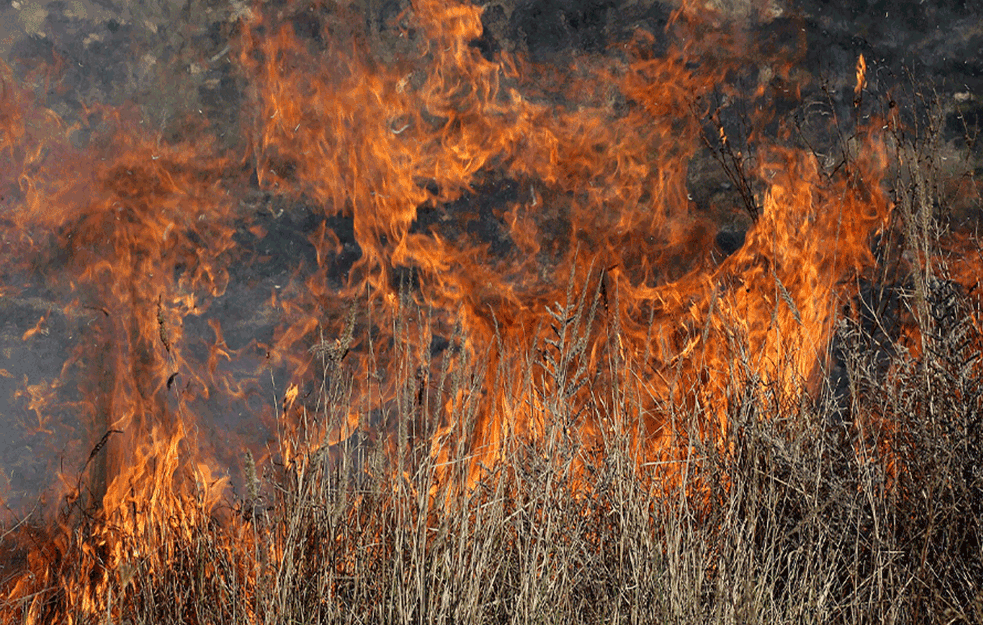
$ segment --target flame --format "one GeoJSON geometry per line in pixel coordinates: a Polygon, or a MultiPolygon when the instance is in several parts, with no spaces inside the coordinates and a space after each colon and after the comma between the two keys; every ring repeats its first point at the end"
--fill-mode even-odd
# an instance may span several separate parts
{"type": "Polygon", "coordinates": [[[863,90],[867,87],[866,74],[867,68],[865,59],[863,54],[860,54],[857,61],[856,70],[855,101],[859,102],[863,90]]]}
{"type": "MultiPolygon", "coordinates": [[[[495,463],[508,439],[544,437],[551,418],[567,419],[564,431],[599,446],[612,422],[578,418],[578,407],[594,402],[600,388],[615,381],[602,362],[607,352],[647,374],[637,384],[635,444],[651,462],[685,457],[695,434],[726,445],[728,388],[752,379],[789,396],[822,385],[834,326],[851,281],[871,266],[870,236],[884,228],[894,206],[879,184],[889,171],[888,142],[875,121],[855,137],[861,148],[848,165],[833,173],[786,138],[751,132],[743,149],[719,120],[729,98],[772,98],[763,86],[750,95],[727,85],[740,64],[721,55],[747,45],[724,29],[701,29],[695,3],[682,3],[665,35],[672,42],[663,56],[652,54],[654,35],[641,32],[620,52],[548,69],[510,52],[488,59],[471,43],[482,36],[481,7],[437,0],[417,0],[392,24],[403,40],[394,58],[381,59],[349,9],[315,3],[260,5],[242,14],[236,60],[247,85],[243,151],[231,153],[206,140],[208,133],[189,126],[186,139],[167,144],[139,132],[129,111],[93,108],[83,123],[112,127],[111,138],[79,150],[70,146],[70,128],[20,90],[4,67],[0,125],[1,186],[14,206],[0,252],[12,267],[1,286],[5,297],[43,287],[78,333],[60,382],[24,381],[22,394],[33,435],[48,434],[53,415],[76,411],[91,453],[77,449],[85,486],[65,475],[58,497],[94,504],[100,520],[89,530],[82,584],[66,584],[66,603],[94,615],[109,609],[103,589],[113,575],[132,589],[133,570],[164,532],[184,533],[217,515],[229,490],[233,448],[250,448],[250,463],[270,459],[264,444],[223,438],[208,419],[240,411],[261,421],[287,464],[304,460],[291,435],[304,429],[328,449],[369,427],[363,418],[401,402],[445,416],[430,438],[433,457],[448,465],[461,439],[456,414],[479,415],[469,434],[471,486],[495,463]],[[270,337],[231,345],[217,316],[211,316],[242,266],[260,262],[241,242],[263,240],[283,215],[257,196],[309,207],[321,220],[307,235],[313,255],[280,284],[265,286],[255,308],[278,318],[270,337]],[[714,220],[687,193],[688,167],[706,147],[719,148],[747,182],[746,242],[725,259],[713,251],[714,220]],[[361,373],[336,423],[313,422],[312,388],[343,360],[361,373]],[[470,363],[483,363],[484,388],[436,394],[427,376],[439,364],[464,377],[470,363]],[[674,419],[682,407],[703,417],[696,434],[674,419]],[[417,379],[418,396],[400,397],[398,379],[417,379]],[[543,353],[545,365],[527,379],[529,353],[543,353]],[[332,225],[350,222],[357,254],[332,225]],[[309,14],[314,35],[294,28],[299,13],[309,14]],[[376,315],[366,321],[349,312],[354,300],[376,315]],[[388,362],[375,353],[378,345],[394,346],[388,362]],[[29,272],[39,264],[57,269],[47,276],[29,272]],[[430,348],[440,338],[451,345],[440,355],[430,348]],[[79,398],[58,395],[65,386],[79,388],[79,398]],[[402,317],[402,328],[379,320],[402,317]]],[[[36,551],[8,594],[20,598],[59,580],[50,553],[65,549],[74,519],[63,517],[48,550],[36,551]]],[[[230,550],[244,551],[248,532],[236,519],[227,519],[230,550]]],[[[770,71],[798,91],[786,60],[773,58],[770,71]]],[[[47,313],[22,338],[33,341],[52,321],[47,313]]],[[[43,621],[41,598],[25,612],[25,622],[43,621]]],[[[857,62],[857,99],[866,85],[863,55],[857,62]]]]}

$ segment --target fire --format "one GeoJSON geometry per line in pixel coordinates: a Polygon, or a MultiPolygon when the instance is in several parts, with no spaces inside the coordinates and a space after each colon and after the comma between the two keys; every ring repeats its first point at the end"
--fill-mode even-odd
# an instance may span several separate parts
{"type": "Polygon", "coordinates": [[[854,92],[855,94],[855,102],[859,103],[862,92],[867,87],[866,74],[867,68],[864,55],[859,55],[856,67],[856,84],[854,92]]]}
{"type": "MultiPolygon", "coordinates": [[[[709,233],[686,194],[686,168],[701,144],[700,117],[729,69],[711,62],[690,68],[701,47],[729,43],[716,36],[689,41],[690,49],[674,49],[664,58],[648,58],[651,37],[640,33],[627,64],[574,67],[568,83],[548,91],[527,79],[541,70],[507,54],[490,62],[468,43],[482,34],[478,7],[418,3],[400,20],[411,20],[428,34],[391,64],[379,65],[360,41],[337,36],[338,24],[325,22],[318,36],[330,40],[309,72],[310,42],[298,38],[289,13],[256,18],[247,31],[241,62],[252,77],[257,139],[253,156],[262,186],[314,198],[330,213],[351,216],[362,255],[350,273],[347,295],[366,291],[384,306],[395,299],[393,270],[411,266],[424,286],[427,305],[459,315],[474,354],[503,333],[507,349],[520,353],[543,338],[534,331],[547,307],[564,298],[558,277],[574,275],[579,283],[589,281],[586,258],[607,270],[608,293],[620,293],[621,311],[606,307],[633,336],[625,337],[637,357],[650,350],[637,323],[642,308],[657,307],[662,332],[675,337],[651,366],[661,372],[671,359],[692,358],[713,292],[722,286],[737,259],[708,276],[714,262],[690,250],[709,247],[709,233]],[[520,193],[499,223],[506,253],[462,235],[451,241],[436,228],[420,232],[421,212],[469,200],[491,171],[516,183],[520,193]],[[623,112],[615,108],[618,97],[634,103],[623,112]],[[554,106],[555,98],[568,99],[577,106],[554,106]]],[[[818,181],[818,172],[803,172],[810,177],[807,189],[789,192],[776,180],[769,202],[784,213],[759,224],[759,238],[793,239],[784,216],[815,213],[809,191],[818,181]]],[[[481,444],[495,457],[495,431],[533,431],[540,416],[498,397],[487,399],[481,444]]],[[[819,317],[806,320],[807,350],[794,340],[773,350],[803,351],[796,375],[808,376],[824,341],[831,294],[826,288],[819,317]]],[[[798,310],[776,274],[754,287],[765,290],[774,309],[780,292],[798,310]]],[[[309,293],[328,300],[333,287],[318,282],[320,275],[306,282],[309,293]]],[[[318,259],[330,259],[338,243],[318,239],[318,259]]],[[[748,342],[759,343],[767,328],[749,328],[748,342]]],[[[489,371],[514,354],[492,352],[489,371]]],[[[843,262],[825,274],[833,282],[843,277],[843,262]]],[[[665,397],[670,388],[654,380],[652,395],[665,397]]],[[[711,353],[700,349],[701,366],[722,367],[706,359],[711,353]]],[[[840,259],[858,264],[851,249],[840,259]]],[[[803,283],[797,297],[815,292],[803,283]]],[[[727,358],[721,345],[712,358],[727,358]]],[[[884,204],[873,209],[883,219],[884,204]]],[[[786,244],[771,239],[771,249],[786,244]]]]}
{"type": "MultiPolygon", "coordinates": [[[[230,153],[205,139],[207,132],[190,127],[186,140],[163,142],[139,132],[128,110],[92,109],[83,123],[112,129],[85,149],[71,147],[71,128],[31,100],[4,69],[0,136],[6,202],[3,295],[43,290],[72,331],[73,350],[58,380],[25,379],[18,396],[32,415],[28,426],[37,437],[52,433],[49,420],[75,414],[83,444],[63,473],[56,498],[84,505],[59,518],[46,547],[29,551],[25,574],[10,583],[9,597],[25,598],[27,623],[50,617],[35,589],[64,583],[64,605],[92,615],[112,609],[103,591],[112,577],[130,589],[134,570],[158,537],[225,514],[231,552],[252,540],[242,520],[222,512],[237,448],[266,463],[278,444],[283,461],[301,461],[290,435],[308,427],[326,450],[370,427],[359,417],[403,401],[447,416],[472,409],[480,418],[469,438],[472,487],[495,461],[506,439],[543,436],[550,415],[568,414],[571,433],[598,444],[609,424],[577,419],[577,407],[595,401],[606,381],[601,354],[609,350],[648,373],[638,384],[634,435],[645,459],[676,459],[693,434],[674,421],[673,405],[703,411],[702,435],[723,442],[727,429],[727,392],[736,380],[754,380],[790,395],[822,385],[833,329],[851,280],[873,265],[869,238],[885,227],[893,205],[879,184],[889,170],[887,141],[874,121],[855,138],[859,147],[849,164],[834,173],[787,139],[752,131],[741,146],[723,128],[729,102],[743,97],[765,103],[768,91],[741,93],[728,78],[742,66],[718,53],[741,48],[732,36],[698,27],[694,10],[679,9],[665,35],[673,41],[664,55],[653,55],[655,35],[640,33],[619,52],[550,69],[506,51],[487,59],[472,42],[482,36],[481,7],[433,0],[417,0],[394,20],[400,41],[392,58],[381,58],[349,9],[319,3],[260,5],[242,14],[235,56],[248,93],[242,114],[245,148],[230,153]],[[261,262],[254,250],[281,218],[270,199],[309,207],[321,220],[306,235],[314,254],[254,304],[277,319],[270,336],[232,342],[216,313],[239,268],[261,262]],[[686,190],[689,166],[704,149],[719,150],[745,182],[745,243],[727,257],[714,251],[713,234],[724,207],[699,207],[686,190]],[[317,377],[343,361],[360,372],[338,424],[307,422],[317,377]],[[437,394],[428,376],[438,366],[463,367],[456,357],[483,364],[488,376],[481,394],[437,394]],[[263,440],[227,439],[208,420],[237,412],[262,422],[263,440]],[[58,567],[57,557],[83,520],[88,536],[80,572],[58,567]],[[529,380],[517,364],[538,350],[552,364],[529,380]],[[418,379],[417,397],[399,397],[395,379],[418,379]],[[357,254],[332,224],[350,222],[357,254]],[[424,310],[398,329],[383,320],[424,310]],[[352,312],[352,301],[374,313],[368,320],[352,312]],[[451,345],[441,355],[430,348],[440,339],[451,345]],[[377,346],[401,350],[385,361],[377,346]]],[[[431,436],[434,457],[452,458],[455,424],[449,416],[431,436]]],[[[797,91],[791,70],[777,57],[768,69],[797,91]]],[[[53,322],[45,313],[22,339],[33,341],[53,322]]],[[[865,89],[866,62],[857,62],[856,95],[865,89]]]]}

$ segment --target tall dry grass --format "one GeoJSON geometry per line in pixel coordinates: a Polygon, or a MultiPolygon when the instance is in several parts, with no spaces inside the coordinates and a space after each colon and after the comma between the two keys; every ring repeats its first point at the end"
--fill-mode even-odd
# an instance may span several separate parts
{"type": "MultiPolygon", "coordinates": [[[[638,456],[634,420],[645,402],[632,382],[644,374],[613,353],[602,356],[606,386],[592,390],[586,418],[607,419],[600,444],[579,440],[568,426],[578,408],[562,401],[577,386],[584,333],[597,332],[596,289],[589,284],[556,307],[565,321],[551,344],[534,345],[517,376],[487,370],[486,362],[462,349],[463,336],[452,335],[439,363],[414,350],[407,319],[391,321],[398,334],[393,357],[404,359],[394,402],[361,411],[359,426],[336,446],[319,447],[319,433],[349,418],[357,375],[341,358],[352,340],[353,315],[338,341],[316,350],[324,367],[319,402],[281,440],[290,450],[265,467],[244,453],[245,487],[222,521],[160,523],[152,546],[109,572],[98,615],[84,614],[63,592],[79,560],[93,556],[85,521],[60,545],[51,584],[39,595],[7,601],[3,612],[18,621],[133,624],[208,623],[502,623],[983,623],[983,380],[979,296],[951,278],[945,251],[947,231],[939,146],[896,134],[899,163],[895,222],[878,243],[883,272],[860,288],[841,320],[834,346],[839,364],[818,392],[792,394],[749,377],[733,380],[728,391],[726,445],[694,437],[673,481],[660,480],[666,468],[638,456]],[[510,393],[538,393],[546,412],[540,437],[506,437],[499,462],[473,474],[479,403],[445,398],[478,396],[492,374],[518,381],[510,393]],[[420,360],[433,364],[427,393],[420,394],[420,360]],[[447,454],[434,454],[433,439],[439,435],[447,454]]],[[[696,412],[676,414],[679,429],[702,432],[696,412]]],[[[424,323],[429,316],[407,304],[402,313],[424,323]]]]}

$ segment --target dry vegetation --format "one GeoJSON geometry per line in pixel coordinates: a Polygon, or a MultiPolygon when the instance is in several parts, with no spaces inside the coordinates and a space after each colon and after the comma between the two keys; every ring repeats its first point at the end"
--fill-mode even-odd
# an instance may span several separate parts
{"type": "MultiPolygon", "coordinates": [[[[570,423],[589,417],[558,399],[580,381],[583,332],[614,332],[596,317],[596,285],[557,305],[566,320],[554,340],[531,353],[523,379],[544,397],[546,431],[534,440],[509,437],[500,464],[485,468],[477,487],[467,487],[477,402],[457,402],[455,414],[442,414],[446,397],[478,396],[489,374],[481,358],[468,357],[456,336],[430,375],[430,399],[419,402],[419,376],[412,374],[421,355],[397,346],[391,351],[406,361],[401,389],[382,415],[365,410],[359,430],[331,449],[310,445],[321,424],[345,418],[349,406],[358,404],[341,346],[317,351],[324,364],[322,400],[302,427],[283,437],[293,451],[265,469],[244,456],[248,485],[221,523],[202,513],[156,527],[158,547],[109,572],[104,616],[84,622],[132,624],[205,623],[815,623],[983,623],[983,379],[981,319],[978,294],[950,279],[944,253],[947,235],[941,168],[932,144],[898,136],[898,149],[909,156],[898,173],[896,227],[881,239],[882,275],[864,286],[840,324],[835,346],[842,368],[818,393],[787,396],[749,376],[735,375],[729,391],[727,442],[693,440],[675,483],[661,479],[667,467],[637,456],[630,416],[645,404],[632,381],[642,373],[610,353],[603,360],[607,383],[591,390],[589,404],[609,417],[600,447],[579,442],[570,423]],[[438,463],[433,452],[433,433],[441,431],[451,458],[438,463]]],[[[78,561],[102,556],[85,538],[90,522],[76,511],[77,527],[61,559],[59,580],[71,580],[78,561]]],[[[63,609],[64,589],[55,582],[32,612],[43,623],[63,609]]],[[[675,414],[677,429],[698,433],[700,414],[675,414]]],[[[753,371],[748,362],[734,362],[733,371],[753,371]]],[[[404,315],[427,316],[406,306],[404,315]]]]}

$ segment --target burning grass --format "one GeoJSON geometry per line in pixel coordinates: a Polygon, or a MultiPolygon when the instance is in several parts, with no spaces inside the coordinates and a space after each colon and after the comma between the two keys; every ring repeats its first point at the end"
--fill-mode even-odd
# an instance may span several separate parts
{"type": "Polygon", "coordinates": [[[978,241],[953,206],[979,217],[978,180],[953,173],[941,107],[904,108],[871,88],[862,55],[846,105],[831,92],[774,124],[769,106],[809,85],[777,50],[765,53],[684,2],[666,24],[664,48],[642,30],[616,52],[550,69],[520,55],[478,50],[483,12],[473,5],[417,1],[392,20],[392,62],[380,62],[377,25],[359,31],[358,6],[264,2],[236,17],[237,39],[227,47],[244,87],[240,152],[216,141],[148,138],[120,111],[97,107],[85,114],[113,131],[76,150],[66,138],[74,131],[4,77],[0,184],[10,198],[2,244],[4,295],[40,294],[60,307],[25,331],[22,342],[45,335],[52,318],[78,329],[60,377],[18,391],[41,436],[67,411],[92,442],[54,488],[57,505],[3,530],[2,619],[14,623],[474,623],[607,622],[969,623],[983,620],[981,324],[978,241]],[[270,335],[227,341],[217,309],[230,289],[243,288],[242,268],[278,255],[291,266],[252,291],[270,335]],[[710,235],[729,199],[705,193],[695,201],[688,175],[714,159],[730,182],[740,234],[723,254],[710,235]],[[307,258],[261,247],[270,229],[303,204],[320,217],[302,232],[307,258]],[[235,410],[269,427],[268,445],[245,444],[209,422],[235,410]],[[500,187],[503,206],[482,205],[480,192],[500,187]]]}
{"type": "MultiPolygon", "coordinates": [[[[705,408],[668,409],[680,453],[657,459],[640,452],[638,414],[649,404],[639,369],[610,348],[582,378],[583,340],[592,328],[616,337],[618,330],[599,315],[600,290],[588,287],[557,308],[546,340],[523,360],[499,359],[499,372],[488,371],[483,355],[468,356],[463,336],[454,336],[425,393],[418,374],[400,377],[395,401],[380,410],[359,410],[357,426],[346,439],[326,446],[325,433],[339,430],[359,401],[352,393],[356,373],[338,350],[321,350],[321,401],[282,436],[283,446],[262,466],[244,452],[246,484],[231,506],[215,508],[200,497],[132,533],[119,530],[95,508],[68,507],[59,541],[28,558],[50,557],[29,578],[21,577],[3,608],[7,622],[146,623],[567,623],[831,623],[971,623],[983,620],[983,486],[979,301],[946,277],[939,260],[927,280],[897,288],[908,314],[917,320],[906,334],[873,335],[887,322],[877,307],[843,319],[836,339],[850,393],[825,385],[817,395],[754,378],[752,363],[735,358],[727,388],[726,431],[707,436],[705,408]],[[543,407],[542,431],[507,437],[498,450],[499,461],[474,471],[480,402],[442,399],[479,397],[491,378],[525,381],[517,396],[536,396],[543,407]],[[916,331],[920,355],[912,356],[911,334],[916,331]],[[583,423],[603,424],[584,437],[583,423]]],[[[409,372],[419,355],[404,334],[421,311],[408,303],[394,323],[403,342],[393,347],[409,372]]],[[[54,538],[27,525],[11,530],[40,545],[54,538]]]]}

